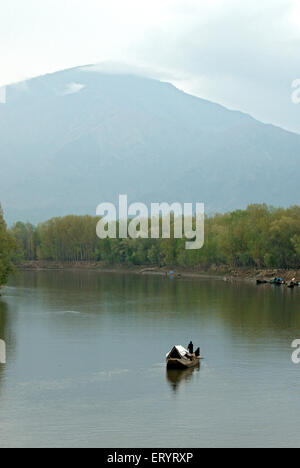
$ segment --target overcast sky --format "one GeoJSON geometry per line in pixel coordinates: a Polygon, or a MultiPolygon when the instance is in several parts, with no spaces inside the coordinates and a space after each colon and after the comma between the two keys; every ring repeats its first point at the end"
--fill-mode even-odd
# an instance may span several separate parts
{"type": "Polygon", "coordinates": [[[265,122],[270,122],[300,133],[300,96],[300,80],[292,89],[292,83],[300,77],[300,0],[65,0],[1,0],[0,17],[0,85],[22,80],[33,76],[80,65],[110,61],[123,62],[144,68],[153,76],[173,83],[178,87],[188,92],[225,105],[230,108],[242,110],[265,122]],[[291,102],[293,90],[295,102],[291,102]]]}

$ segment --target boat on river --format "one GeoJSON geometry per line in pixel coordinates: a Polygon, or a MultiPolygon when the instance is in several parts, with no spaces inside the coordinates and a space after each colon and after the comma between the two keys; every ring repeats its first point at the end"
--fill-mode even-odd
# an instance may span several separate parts
{"type": "Polygon", "coordinates": [[[269,282],[267,280],[263,279],[257,279],[256,282],[258,285],[262,284],[266,284],[269,282]]]}
{"type": "Polygon", "coordinates": [[[285,282],[283,278],[279,277],[280,278],[274,278],[270,280],[270,284],[281,285],[285,284],[285,282]]]}
{"type": "Polygon", "coordinates": [[[298,287],[300,284],[297,280],[296,282],[296,278],[293,278],[292,280],[287,283],[287,287],[290,288],[298,287]]]}
{"type": "Polygon", "coordinates": [[[200,359],[200,352],[199,347],[195,353],[191,353],[181,345],[175,345],[172,349],[166,356],[167,368],[170,369],[185,369],[199,365],[200,359]]]}

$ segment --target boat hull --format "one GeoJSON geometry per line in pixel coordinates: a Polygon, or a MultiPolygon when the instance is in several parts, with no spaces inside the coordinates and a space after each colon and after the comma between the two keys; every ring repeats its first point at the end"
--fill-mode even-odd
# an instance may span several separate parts
{"type": "Polygon", "coordinates": [[[167,369],[185,369],[197,366],[198,365],[200,361],[200,357],[193,357],[193,359],[188,359],[184,358],[178,359],[180,358],[168,358],[167,361],[167,369]]]}
{"type": "Polygon", "coordinates": [[[267,280],[265,280],[257,279],[256,282],[258,285],[263,284],[267,284],[267,280]]]}

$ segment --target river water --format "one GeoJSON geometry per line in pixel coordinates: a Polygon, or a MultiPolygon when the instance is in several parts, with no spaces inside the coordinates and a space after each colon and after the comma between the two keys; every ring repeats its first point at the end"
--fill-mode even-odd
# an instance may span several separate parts
{"type": "Polygon", "coordinates": [[[230,284],[217,279],[189,280],[170,280],[162,277],[90,272],[50,272],[23,272],[11,279],[0,299],[0,338],[7,342],[7,364],[0,366],[0,447],[275,447],[300,446],[300,365],[291,363],[292,341],[300,337],[300,288],[293,290],[284,287],[260,286],[243,283],[230,284]],[[187,372],[166,372],[165,355],[175,343],[187,346],[191,338],[204,357],[200,367],[187,372]]]}

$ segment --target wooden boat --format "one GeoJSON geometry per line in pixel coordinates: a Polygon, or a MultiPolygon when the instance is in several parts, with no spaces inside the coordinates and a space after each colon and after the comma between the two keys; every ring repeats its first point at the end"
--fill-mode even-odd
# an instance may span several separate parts
{"type": "Polygon", "coordinates": [[[267,282],[267,280],[261,279],[257,279],[256,282],[258,285],[261,284],[266,284],[267,282]]]}
{"type": "Polygon", "coordinates": [[[285,282],[283,278],[274,278],[270,280],[270,283],[273,284],[277,285],[281,285],[285,284],[285,282]]]}
{"type": "Polygon", "coordinates": [[[194,353],[192,354],[186,349],[182,345],[177,345],[172,348],[172,350],[166,355],[167,369],[185,369],[196,366],[199,364],[201,358],[194,353]]]}
{"type": "Polygon", "coordinates": [[[294,279],[292,280],[287,283],[287,287],[289,288],[293,288],[299,286],[299,282],[294,279]]]}

